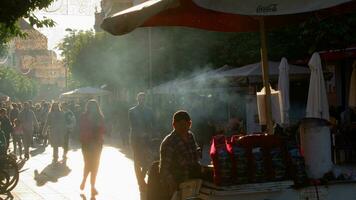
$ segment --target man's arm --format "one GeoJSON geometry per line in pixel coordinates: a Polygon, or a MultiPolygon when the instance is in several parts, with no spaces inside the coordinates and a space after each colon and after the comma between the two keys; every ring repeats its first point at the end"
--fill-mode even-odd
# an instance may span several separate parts
{"type": "Polygon", "coordinates": [[[132,125],[132,115],[131,110],[128,110],[128,116],[127,114],[128,118],[129,126],[131,129],[132,125]]]}
{"type": "Polygon", "coordinates": [[[174,152],[171,144],[168,143],[167,140],[164,140],[161,145],[160,152],[160,176],[164,184],[167,184],[170,194],[171,193],[172,195],[177,188],[177,184],[171,172],[172,169],[173,155],[174,152]]]}

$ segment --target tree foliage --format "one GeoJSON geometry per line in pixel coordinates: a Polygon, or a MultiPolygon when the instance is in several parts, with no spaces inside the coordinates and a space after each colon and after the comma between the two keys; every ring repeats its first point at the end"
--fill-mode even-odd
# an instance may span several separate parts
{"type": "Polygon", "coordinates": [[[55,24],[53,20],[47,18],[41,19],[34,15],[34,11],[46,8],[55,0],[1,0],[0,7],[0,48],[4,48],[4,44],[5,44],[12,38],[18,36],[25,36],[25,34],[21,31],[19,25],[18,27],[17,21],[21,18],[29,19],[28,20],[31,26],[35,26],[40,28],[43,27],[53,27],[55,24]]]}
{"type": "Polygon", "coordinates": [[[1,92],[8,95],[13,98],[16,98],[21,100],[25,100],[30,99],[36,95],[37,93],[37,83],[31,79],[19,73],[19,72],[12,68],[5,67],[1,67],[0,70],[0,92],[1,92]]]}
{"type": "Polygon", "coordinates": [[[163,82],[178,76],[182,77],[194,71],[207,65],[209,57],[209,49],[217,40],[217,35],[212,32],[197,31],[190,29],[151,29],[151,48],[149,48],[148,33],[148,29],[139,29],[130,34],[118,37],[114,37],[104,33],[81,32],[71,31],[65,38],[62,43],[58,46],[69,65],[74,78],[84,84],[90,84],[99,86],[105,84],[126,87],[134,87],[143,89],[149,85],[150,61],[152,66],[152,75],[153,85],[163,82]],[[208,38],[214,42],[207,43],[208,38]]]}

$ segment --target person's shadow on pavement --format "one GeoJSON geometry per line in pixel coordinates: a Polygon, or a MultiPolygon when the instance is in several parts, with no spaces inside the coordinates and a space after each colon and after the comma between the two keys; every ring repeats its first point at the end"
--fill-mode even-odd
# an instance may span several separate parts
{"type": "MultiPolygon", "coordinates": [[[[87,198],[85,194],[80,194],[80,196],[82,199],[83,200],[87,200],[87,198]]],[[[90,197],[90,200],[96,200],[96,198],[97,197],[94,196],[90,197]]]]}
{"type": "Polygon", "coordinates": [[[48,181],[53,182],[57,182],[59,178],[66,176],[70,173],[71,169],[64,163],[52,163],[47,166],[39,173],[38,170],[35,170],[34,173],[34,179],[36,180],[37,186],[41,186],[45,185],[48,181]]]}

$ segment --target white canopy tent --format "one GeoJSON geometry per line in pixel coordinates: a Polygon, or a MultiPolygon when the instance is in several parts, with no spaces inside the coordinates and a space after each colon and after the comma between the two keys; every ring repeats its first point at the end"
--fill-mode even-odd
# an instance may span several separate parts
{"type": "MultiPolygon", "coordinates": [[[[244,66],[243,67],[235,68],[216,74],[215,78],[222,77],[245,77],[250,78],[252,82],[254,77],[256,77],[260,80],[261,80],[262,70],[260,61],[259,63],[255,63],[244,66]]],[[[308,75],[310,74],[310,70],[308,68],[300,66],[294,65],[289,65],[289,74],[296,76],[299,75],[308,75]]],[[[279,68],[280,62],[268,61],[269,67],[269,74],[271,77],[275,76],[276,78],[279,74],[279,68]]]]}
{"type": "MultiPolygon", "coordinates": [[[[234,68],[233,66],[225,65],[223,67],[213,70],[208,71],[193,77],[189,79],[190,78],[179,80],[173,80],[159,85],[151,89],[152,92],[158,94],[168,94],[177,92],[181,88],[189,88],[190,91],[196,90],[197,86],[201,86],[208,82],[207,81],[215,79],[216,80],[227,78],[235,78],[239,80],[241,77],[241,80],[247,78],[250,83],[263,81],[261,78],[262,74],[261,63],[254,63],[242,67],[234,68]]],[[[289,65],[289,74],[291,75],[291,79],[298,77],[309,77],[310,71],[308,68],[300,66],[294,65],[289,65]]],[[[279,68],[280,62],[269,61],[269,74],[271,78],[275,78],[277,79],[280,73],[279,68]]],[[[197,88],[201,89],[204,87],[199,87],[197,88]]]]}
{"type": "Polygon", "coordinates": [[[61,99],[65,99],[82,98],[95,98],[103,96],[106,96],[112,94],[109,91],[97,88],[89,87],[81,87],[83,88],[78,88],[68,92],[64,93],[61,94],[59,98],[61,99]]]}

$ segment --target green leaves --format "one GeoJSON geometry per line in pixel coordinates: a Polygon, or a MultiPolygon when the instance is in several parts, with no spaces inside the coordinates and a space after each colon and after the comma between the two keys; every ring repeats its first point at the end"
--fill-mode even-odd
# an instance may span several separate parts
{"type": "Polygon", "coordinates": [[[37,83],[29,78],[23,75],[19,72],[12,68],[5,67],[1,67],[0,70],[0,92],[1,92],[8,95],[13,98],[24,100],[30,99],[36,95],[37,91],[37,83]]]}
{"type": "Polygon", "coordinates": [[[42,9],[47,7],[55,0],[2,0],[0,4],[0,23],[1,23],[7,26],[12,26],[16,23],[19,18],[31,16],[33,12],[37,9],[42,9]]]}
{"type": "Polygon", "coordinates": [[[3,48],[4,44],[13,38],[18,36],[22,37],[26,35],[24,34],[17,23],[20,18],[27,18],[31,26],[35,26],[39,28],[44,27],[52,27],[56,24],[53,20],[45,18],[44,19],[40,19],[35,16],[33,12],[37,9],[42,9],[47,7],[55,0],[1,0],[0,7],[0,48],[3,48]]]}

